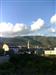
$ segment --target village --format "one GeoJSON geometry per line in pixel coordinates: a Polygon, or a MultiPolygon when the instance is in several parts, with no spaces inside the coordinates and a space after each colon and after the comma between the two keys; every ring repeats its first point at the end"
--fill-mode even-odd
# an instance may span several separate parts
{"type": "Polygon", "coordinates": [[[9,56],[15,54],[36,54],[40,56],[56,56],[56,47],[54,48],[44,48],[40,46],[36,46],[32,48],[31,46],[30,48],[30,42],[28,40],[27,46],[11,46],[13,45],[9,46],[9,45],[5,43],[1,46],[0,47],[0,56],[5,56],[3,55],[9,56]]]}

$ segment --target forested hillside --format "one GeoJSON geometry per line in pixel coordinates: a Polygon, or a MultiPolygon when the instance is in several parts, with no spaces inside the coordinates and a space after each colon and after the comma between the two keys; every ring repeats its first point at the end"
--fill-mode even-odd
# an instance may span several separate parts
{"type": "Polygon", "coordinates": [[[51,37],[39,36],[23,36],[25,37],[20,36],[22,37],[9,38],[2,38],[1,37],[0,42],[13,44],[16,45],[27,45],[28,40],[29,41],[31,46],[37,46],[35,45],[46,47],[50,46],[48,47],[55,47],[56,45],[56,37],[51,37]]]}

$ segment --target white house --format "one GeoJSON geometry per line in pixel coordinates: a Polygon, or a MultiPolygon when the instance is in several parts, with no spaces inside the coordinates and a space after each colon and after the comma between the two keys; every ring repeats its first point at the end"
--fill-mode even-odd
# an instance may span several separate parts
{"type": "Polygon", "coordinates": [[[56,55],[56,48],[53,49],[55,50],[44,50],[44,55],[47,56],[52,55],[56,55]]]}

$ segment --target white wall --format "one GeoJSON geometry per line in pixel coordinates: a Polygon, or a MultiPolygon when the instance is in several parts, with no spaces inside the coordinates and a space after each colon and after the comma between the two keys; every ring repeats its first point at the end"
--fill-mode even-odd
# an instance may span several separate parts
{"type": "Polygon", "coordinates": [[[46,55],[56,55],[56,50],[45,50],[44,53],[46,55]]]}

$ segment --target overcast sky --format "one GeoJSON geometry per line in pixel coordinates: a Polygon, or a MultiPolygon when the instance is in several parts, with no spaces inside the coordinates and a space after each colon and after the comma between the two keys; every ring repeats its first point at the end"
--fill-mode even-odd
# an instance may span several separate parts
{"type": "Polygon", "coordinates": [[[16,36],[29,35],[37,35],[52,36],[56,36],[56,0],[0,0],[0,36],[3,37],[12,37],[16,36]]]}

